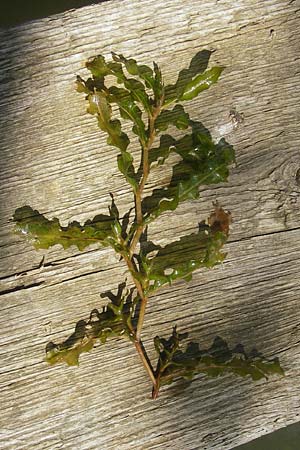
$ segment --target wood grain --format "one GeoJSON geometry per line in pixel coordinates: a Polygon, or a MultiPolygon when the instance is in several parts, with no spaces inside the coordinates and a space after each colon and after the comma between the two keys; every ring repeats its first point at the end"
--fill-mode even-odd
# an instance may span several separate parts
{"type": "MultiPolygon", "coordinates": [[[[147,449],[180,450],[225,450],[299,420],[300,331],[299,282],[300,240],[300,151],[299,113],[300,95],[299,22],[300,2],[284,0],[247,1],[207,0],[203,2],[171,0],[123,0],[105,2],[0,31],[0,47],[1,219],[0,276],[1,302],[0,378],[1,394],[1,449],[143,450],[147,449]],[[198,222],[207,216],[215,199],[231,211],[234,221],[224,264],[209,271],[197,271],[191,283],[177,283],[170,289],[161,290],[149,303],[143,337],[150,356],[155,357],[151,339],[157,334],[168,336],[175,323],[203,346],[209,346],[216,335],[223,336],[232,347],[241,341],[249,351],[254,345],[267,356],[280,356],[287,376],[256,383],[227,376],[209,381],[200,376],[189,384],[181,382],[164,390],[156,402],[150,399],[150,385],[134,351],[128,343],[116,340],[83,356],[80,367],[48,366],[43,362],[45,343],[66,337],[80,318],[87,318],[91,309],[105,304],[100,292],[115,290],[127,272],[110,250],[93,247],[82,253],[73,248],[65,252],[56,247],[47,252],[35,251],[12,233],[11,216],[17,207],[28,204],[51,217],[59,217],[65,225],[69,220],[83,221],[107,210],[112,191],[122,214],[132,205],[130,190],[116,168],[116,151],[107,145],[93,118],[86,114],[83,98],[74,91],[75,74],[87,75],[82,65],[89,56],[116,51],[148,64],[154,60],[162,67],[167,82],[174,81],[178,70],[187,67],[194,54],[203,48],[213,51],[211,61],[226,67],[220,82],[212,89],[190,103],[188,109],[192,118],[203,122],[217,140],[223,136],[236,147],[237,160],[228,184],[201,189],[201,200],[181,205],[175,214],[165,214],[149,229],[149,236],[161,245],[196,229],[198,222]],[[235,124],[231,110],[236,111],[244,120],[235,124]]],[[[148,190],[169,180],[170,170],[157,170],[150,179],[148,190]]],[[[138,159],[138,147],[133,153],[138,159]]]]}

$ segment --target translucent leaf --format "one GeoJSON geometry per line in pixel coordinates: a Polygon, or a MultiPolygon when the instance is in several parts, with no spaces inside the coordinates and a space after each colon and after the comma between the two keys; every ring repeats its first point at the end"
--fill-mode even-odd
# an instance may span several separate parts
{"type": "Polygon", "coordinates": [[[115,227],[116,221],[109,216],[103,215],[98,215],[92,220],[88,220],[83,226],[76,222],[72,222],[66,227],[61,226],[57,217],[50,220],[29,206],[24,206],[16,210],[12,219],[16,222],[15,229],[16,232],[26,237],[33,244],[36,249],[46,249],[57,244],[63,245],[64,250],[74,245],[81,251],[93,243],[98,243],[104,246],[112,246],[116,249],[117,239],[115,232],[115,227]]]}
{"type": "Polygon", "coordinates": [[[106,62],[104,56],[100,55],[92,58],[86,63],[86,67],[89,69],[92,74],[94,79],[104,79],[104,77],[108,75],[112,75],[116,77],[119,82],[123,82],[126,78],[123,72],[122,64],[115,62],[106,62]]]}
{"type": "Polygon", "coordinates": [[[142,203],[145,222],[149,223],[165,211],[176,209],[179,203],[188,200],[197,199],[199,196],[199,186],[204,185],[215,184],[226,181],[229,174],[229,166],[234,160],[234,149],[222,139],[218,144],[214,144],[210,137],[203,133],[193,133],[171,144],[170,150],[176,152],[181,156],[182,160],[173,167],[173,175],[169,187],[154,190],[152,195],[144,199],[142,203]]]}
{"type": "Polygon", "coordinates": [[[155,104],[156,104],[160,101],[158,100],[163,97],[164,93],[164,85],[161,71],[158,66],[155,62],[153,62],[154,72],[154,78],[153,91],[155,100],[155,104]]]}
{"type": "Polygon", "coordinates": [[[201,267],[205,267],[210,268],[224,260],[225,254],[221,250],[227,239],[229,228],[230,218],[230,214],[225,212],[222,208],[216,206],[214,211],[208,220],[208,224],[200,224],[198,233],[194,233],[180,238],[180,239],[169,244],[159,250],[155,257],[147,261],[148,266],[147,275],[149,282],[148,291],[151,292],[166,284],[170,284],[174,281],[181,278],[186,279],[196,270],[201,267]]]}
{"type": "Polygon", "coordinates": [[[160,143],[159,147],[153,148],[150,150],[149,155],[149,164],[152,165],[155,163],[158,165],[162,165],[168,157],[170,154],[173,148],[176,141],[174,138],[169,135],[162,135],[160,138],[160,143]]]}
{"type": "MultiPolygon", "coordinates": [[[[153,65],[153,69],[146,65],[142,65],[137,63],[134,59],[130,58],[126,58],[122,55],[118,55],[114,53],[112,53],[114,61],[119,62],[125,65],[127,72],[131,75],[139,77],[145,85],[145,87],[152,90],[154,95],[153,104],[157,105],[159,101],[162,97],[164,93],[164,86],[161,72],[158,66],[154,61],[153,65]]],[[[138,97],[135,99],[142,102],[146,110],[151,110],[151,105],[152,103],[148,96],[146,100],[145,93],[144,89],[139,89],[138,97]]],[[[136,87],[129,87],[129,79],[124,85],[134,94],[136,87]]]]}
{"type": "Polygon", "coordinates": [[[142,112],[133,99],[129,91],[115,87],[110,88],[111,97],[109,97],[109,101],[113,101],[118,105],[121,117],[124,119],[132,121],[134,125],[132,131],[137,135],[138,135],[142,144],[145,144],[147,138],[146,136],[145,125],[142,119],[142,112]]]}
{"type": "Polygon", "coordinates": [[[91,71],[93,78],[86,81],[86,82],[79,77],[77,77],[77,89],[80,92],[86,92],[86,88],[91,93],[97,91],[105,90],[104,81],[106,76],[111,75],[116,77],[118,83],[122,83],[131,93],[135,100],[143,104],[146,110],[151,110],[150,100],[145,90],[145,85],[134,78],[128,78],[123,71],[122,64],[124,64],[129,74],[140,76],[144,81],[144,78],[148,79],[153,73],[151,68],[147,66],[138,65],[135,60],[123,58],[123,56],[112,53],[114,61],[110,62],[106,62],[105,58],[101,54],[87,62],[86,66],[91,71]]]}
{"type": "Polygon", "coordinates": [[[94,77],[102,78],[107,75],[110,74],[110,70],[106,63],[104,56],[100,55],[97,56],[92,58],[88,61],[87,60],[86,66],[90,71],[94,77]]]}
{"type": "Polygon", "coordinates": [[[120,62],[125,65],[126,69],[130,75],[138,76],[141,79],[145,82],[146,87],[150,88],[154,91],[155,79],[155,78],[153,74],[153,71],[149,66],[145,65],[138,64],[133,58],[126,58],[122,55],[120,54],[112,53],[113,58],[115,62],[120,62]]]}
{"type": "MultiPolygon", "coordinates": [[[[130,94],[133,100],[143,105],[145,110],[146,111],[151,112],[152,110],[152,103],[150,98],[146,92],[144,84],[138,80],[137,80],[133,78],[126,78],[125,76],[124,82],[123,82],[126,89],[127,95],[130,94]]],[[[112,88],[115,89],[115,87],[112,88]]],[[[111,87],[110,90],[112,89],[111,87]]]]}
{"type": "Polygon", "coordinates": [[[133,188],[135,192],[138,188],[138,184],[136,180],[136,175],[134,171],[133,160],[133,159],[132,155],[128,152],[122,152],[118,157],[117,159],[118,163],[118,167],[121,173],[123,173],[125,177],[129,184],[133,187],[133,188]]]}
{"type": "Polygon", "coordinates": [[[216,67],[218,66],[212,68],[205,71],[205,72],[198,75],[192,80],[185,85],[184,88],[177,92],[177,97],[179,101],[191,100],[195,98],[198,94],[207,89],[212,85],[217,82],[221,74],[224,69],[223,67],[216,67]]]}
{"type": "Polygon", "coordinates": [[[132,79],[128,79],[125,83],[126,88],[130,91],[132,96],[134,100],[142,104],[146,112],[151,113],[152,111],[152,105],[151,100],[145,90],[144,86],[136,80],[132,79]]]}
{"type": "Polygon", "coordinates": [[[163,131],[167,130],[169,125],[173,125],[179,129],[184,129],[188,128],[189,124],[189,115],[185,112],[183,107],[181,105],[177,105],[171,110],[163,110],[161,114],[157,118],[155,122],[155,126],[156,130],[163,131]]]}
{"type": "Polygon", "coordinates": [[[122,151],[126,151],[129,144],[129,139],[127,135],[121,130],[121,124],[119,120],[111,120],[111,107],[107,99],[106,95],[102,92],[96,92],[88,96],[89,105],[88,112],[91,114],[97,114],[98,122],[100,129],[107,132],[109,136],[107,140],[107,143],[118,148],[122,151]]]}
{"type": "Polygon", "coordinates": [[[101,343],[105,343],[108,338],[122,336],[133,340],[131,320],[133,313],[133,304],[130,297],[124,296],[118,304],[110,303],[103,310],[101,313],[96,309],[92,311],[88,321],[81,320],[76,324],[75,331],[69,338],[60,344],[48,343],[46,347],[46,361],[51,364],[60,362],[64,362],[70,365],[79,365],[79,357],[81,353],[90,351],[98,339],[101,343]]]}
{"type": "Polygon", "coordinates": [[[192,59],[188,68],[185,68],[180,71],[176,83],[173,85],[169,85],[165,87],[165,100],[164,104],[167,105],[177,100],[180,95],[183,91],[186,85],[192,81],[196,76],[203,73],[207,69],[210,57],[212,52],[207,50],[202,50],[195,55],[192,59]]]}
{"type": "Polygon", "coordinates": [[[85,81],[79,76],[77,76],[76,79],[76,88],[77,92],[81,93],[90,94],[90,90],[87,86],[85,81]]]}
{"type": "Polygon", "coordinates": [[[241,345],[237,346],[234,350],[230,350],[226,342],[221,337],[216,337],[212,346],[206,350],[200,350],[198,344],[194,343],[190,343],[185,349],[181,350],[181,342],[188,334],[182,335],[178,334],[175,326],[171,337],[167,340],[157,336],[154,340],[155,348],[159,356],[156,372],[157,385],[153,393],[153,397],[157,397],[160,386],[171,383],[181,377],[191,380],[196,375],[200,373],[204,374],[209,377],[215,377],[229,373],[242,377],[250,376],[254,382],[263,378],[267,379],[269,374],[285,375],[281,367],[277,358],[271,360],[267,360],[254,349],[248,356],[241,345]]]}

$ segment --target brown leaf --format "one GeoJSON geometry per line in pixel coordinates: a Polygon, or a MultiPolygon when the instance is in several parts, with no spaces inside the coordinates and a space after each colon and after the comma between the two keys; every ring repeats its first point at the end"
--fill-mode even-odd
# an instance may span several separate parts
{"type": "Polygon", "coordinates": [[[213,232],[221,231],[227,234],[226,235],[230,234],[229,233],[229,227],[232,222],[231,213],[228,211],[226,211],[216,203],[214,212],[209,216],[208,223],[210,227],[211,227],[213,232]]]}

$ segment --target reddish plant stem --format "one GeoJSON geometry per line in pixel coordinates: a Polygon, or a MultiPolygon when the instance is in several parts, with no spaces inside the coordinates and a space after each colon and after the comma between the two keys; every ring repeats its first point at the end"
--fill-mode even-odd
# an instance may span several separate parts
{"type": "MultiPolygon", "coordinates": [[[[133,329],[133,334],[135,339],[134,342],[135,347],[146,370],[151,380],[153,385],[153,389],[157,388],[156,387],[156,381],[154,371],[151,364],[140,338],[140,332],[138,335],[138,328],[135,332],[133,329]]],[[[141,284],[135,276],[137,272],[134,265],[132,261],[128,256],[124,255],[124,259],[131,274],[139,295],[141,299],[141,309],[139,315],[140,319],[143,306],[147,304],[147,298],[146,298],[141,284]]],[[[142,313],[144,318],[145,308],[142,313]]]]}
{"type": "Polygon", "coordinates": [[[149,117],[149,124],[148,128],[149,132],[149,137],[147,143],[142,147],[143,152],[142,155],[143,173],[142,178],[135,194],[135,203],[137,228],[134,234],[129,250],[128,255],[124,255],[124,259],[131,274],[140,298],[141,302],[137,326],[135,334],[135,347],[137,351],[153,385],[153,392],[157,392],[155,398],[157,398],[158,388],[153,368],[141,341],[141,334],[148,298],[145,294],[143,286],[136,276],[138,272],[132,258],[137,245],[144,230],[145,226],[143,219],[142,206],[142,195],[150,172],[149,159],[149,152],[152,146],[156,136],[155,121],[161,111],[163,102],[163,98],[162,97],[159,103],[154,109],[153,112],[149,117]]]}
{"type": "Polygon", "coordinates": [[[156,388],[157,390],[157,385],[155,376],[154,371],[151,364],[149,358],[148,360],[147,354],[140,340],[136,340],[134,344],[137,351],[146,370],[152,382],[153,386],[153,392],[156,388]]]}
{"type": "Polygon", "coordinates": [[[156,136],[155,121],[161,111],[163,101],[163,97],[159,104],[154,110],[152,114],[149,118],[149,138],[146,145],[143,148],[143,173],[142,178],[137,191],[135,195],[136,219],[138,227],[133,237],[130,248],[130,252],[131,256],[132,256],[142,234],[145,226],[143,222],[142,205],[142,197],[143,191],[149,175],[150,170],[149,163],[149,151],[150,151],[156,136]]]}

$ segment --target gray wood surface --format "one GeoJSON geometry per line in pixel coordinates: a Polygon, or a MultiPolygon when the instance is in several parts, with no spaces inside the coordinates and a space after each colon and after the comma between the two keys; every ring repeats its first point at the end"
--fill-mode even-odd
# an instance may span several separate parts
{"type": "MultiPolygon", "coordinates": [[[[1,450],[66,449],[75,450],[142,450],[146,449],[181,450],[228,449],[298,420],[300,412],[300,311],[299,307],[300,213],[300,150],[299,111],[300,96],[299,19],[300,4],[298,0],[230,1],[125,0],[107,2],[36,21],[0,32],[1,226],[1,319],[0,359],[1,413],[0,418],[1,450]],[[161,244],[197,229],[198,222],[207,216],[215,199],[231,211],[234,221],[224,264],[209,271],[197,271],[191,283],[180,282],[159,292],[150,302],[143,333],[145,345],[153,358],[152,338],[157,334],[168,337],[174,324],[204,346],[209,346],[216,335],[223,336],[232,347],[241,341],[249,351],[254,345],[268,357],[280,356],[287,376],[257,383],[228,376],[210,381],[200,376],[188,385],[180,383],[162,391],[156,402],[150,399],[150,384],[133,348],[126,341],[115,340],[82,356],[79,368],[46,365],[43,361],[45,344],[50,340],[58,341],[71,333],[77,320],[88,317],[90,310],[105,304],[99,293],[115,289],[126,274],[125,267],[118,262],[111,250],[92,247],[82,253],[73,248],[64,252],[60,247],[38,252],[12,233],[11,216],[17,207],[28,204],[51,217],[59,217],[65,225],[69,220],[85,220],[100,212],[106,213],[112,191],[122,213],[132,204],[129,188],[116,169],[116,151],[107,145],[93,118],[86,114],[83,97],[75,92],[73,85],[75,74],[86,74],[82,64],[89,56],[114,50],[149,64],[154,60],[161,65],[167,82],[174,81],[178,70],[187,66],[195,53],[203,49],[214,50],[210,61],[227,67],[219,83],[187,106],[192,118],[204,122],[216,139],[223,136],[236,147],[237,163],[227,184],[202,190],[201,200],[181,205],[174,215],[165,214],[150,230],[150,236],[161,244]],[[233,108],[244,118],[237,127],[230,112],[233,108]]],[[[170,172],[164,169],[152,175],[149,191],[158,183],[166,183],[170,172]]]]}

